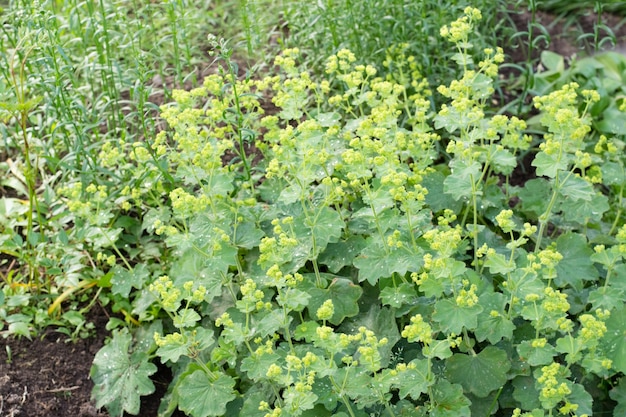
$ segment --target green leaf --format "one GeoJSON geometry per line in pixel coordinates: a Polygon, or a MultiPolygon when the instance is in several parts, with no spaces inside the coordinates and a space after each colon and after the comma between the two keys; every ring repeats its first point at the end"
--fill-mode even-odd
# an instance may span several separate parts
{"type": "Polygon", "coordinates": [[[232,240],[233,245],[247,249],[251,249],[259,245],[260,241],[265,235],[263,231],[257,228],[255,224],[251,222],[245,222],[238,225],[235,231],[234,236],[232,240]]]}
{"type": "Polygon", "coordinates": [[[127,299],[132,288],[140,289],[147,283],[150,277],[150,274],[145,264],[138,264],[130,271],[122,266],[116,265],[113,269],[113,276],[111,279],[112,290],[113,294],[118,294],[127,299]]]}
{"type": "Polygon", "coordinates": [[[386,338],[388,340],[387,344],[378,348],[380,353],[381,361],[381,365],[384,367],[388,365],[391,359],[392,350],[396,343],[401,339],[395,316],[394,311],[386,307],[381,307],[377,304],[369,304],[369,309],[365,312],[345,320],[339,328],[339,331],[346,334],[357,334],[359,327],[364,327],[374,332],[378,339],[386,338]]]}
{"type": "Polygon", "coordinates": [[[453,301],[449,299],[444,299],[436,302],[432,319],[440,324],[441,331],[448,333],[454,333],[458,335],[462,333],[463,328],[473,331],[477,326],[477,318],[483,308],[478,304],[470,307],[463,307],[459,306],[453,301]]]}
{"type": "Polygon", "coordinates": [[[621,377],[618,384],[609,391],[609,395],[611,399],[617,402],[617,406],[615,408],[613,412],[613,416],[616,417],[626,415],[626,377],[621,377]]]}
{"type": "MultiPolygon", "coordinates": [[[[185,282],[192,281],[198,285],[203,285],[206,289],[205,301],[210,302],[214,298],[220,296],[222,291],[222,278],[219,270],[215,270],[208,266],[204,256],[200,256],[195,249],[190,249],[185,252],[170,268],[169,276],[177,287],[182,287],[185,282]]],[[[222,272],[226,272],[223,267],[222,272]]]]}
{"type": "Polygon", "coordinates": [[[279,362],[280,356],[275,353],[268,353],[264,351],[260,354],[256,353],[249,355],[242,360],[241,365],[241,370],[247,373],[252,380],[257,381],[265,378],[270,366],[279,362]]]}
{"type": "Polygon", "coordinates": [[[593,399],[590,393],[586,391],[583,385],[574,383],[570,388],[572,392],[568,397],[571,402],[578,405],[578,407],[575,414],[579,416],[586,415],[590,416],[593,415],[593,399]]]}
{"type": "Polygon", "coordinates": [[[233,387],[235,386],[235,380],[231,377],[217,372],[216,379],[211,379],[204,370],[197,370],[183,378],[178,387],[179,395],[179,406],[181,410],[195,417],[208,417],[213,416],[217,417],[225,415],[226,409],[226,405],[236,397],[233,387]]]}
{"type": "Polygon", "coordinates": [[[552,363],[555,355],[556,357],[556,350],[552,345],[547,343],[542,347],[532,347],[532,341],[528,340],[523,340],[517,348],[518,353],[521,360],[526,362],[532,366],[546,365],[552,363]]]}
{"type": "Polygon", "coordinates": [[[626,183],[626,171],[622,163],[613,162],[609,161],[605,161],[601,166],[602,178],[604,185],[616,185],[618,186],[626,183]]]}
{"type": "Polygon", "coordinates": [[[359,312],[358,300],[363,293],[363,289],[347,279],[336,277],[332,281],[328,287],[324,289],[313,287],[308,290],[311,297],[307,308],[311,317],[316,317],[317,311],[326,300],[332,300],[334,309],[334,313],[329,322],[335,325],[339,325],[346,317],[356,316],[359,312]]]}
{"type": "Polygon", "coordinates": [[[341,119],[341,115],[335,112],[329,112],[325,113],[320,113],[315,116],[315,118],[322,127],[331,127],[340,124],[341,119]]]}
{"type": "Polygon", "coordinates": [[[623,324],[626,323],[626,307],[623,306],[619,309],[611,312],[610,316],[605,323],[607,328],[607,331],[601,340],[600,345],[607,358],[613,360],[613,369],[618,372],[626,373],[626,331],[623,324]]]}
{"type": "Polygon", "coordinates": [[[536,167],[536,174],[539,176],[546,176],[550,178],[555,178],[558,171],[563,171],[567,169],[568,163],[568,159],[564,155],[556,154],[548,154],[542,151],[539,151],[530,165],[536,167]]]}
{"type": "Polygon", "coordinates": [[[394,308],[398,308],[405,304],[411,304],[417,297],[417,292],[414,285],[404,282],[397,286],[390,285],[386,287],[381,291],[380,296],[383,305],[389,305],[394,308]]]}
{"type": "Polygon", "coordinates": [[[162,363],[169,362],[175,363],[179,360],[180,356],[187,355],[189,351],[189,342],[186,340],[175,341],[171,340],[173,341],[168,341],[166,345],[159,347],[156,353],[161,359],[162,363]]]}
{"type": "Polygon", "coordinates": [[[556,340],[556,351],[560,353],[566,353],[566,361],[571,364],[578,362],[582,356],[581,351],[584,347],[583,343],[580,338],[576,338],[571,335],[566,335],[561,337],[556,340]]]}
{"type": "Polygon", "coordinates": [[[559,193],[563,196],[572,200],[577,201],[581,200],[590,201],[595,194],[593,187],[588,181],[581,177],[575,176],[571,176],[563,183],[562,183],[559,189],[559,193]]]}
{"type": "Polygon", "coordinates": [[[515,400],[519,401],[523,409],[529,410],[534,408],[538,408],[542,405],[539,400],[539,392],[536,387],[536,382],[534,377],[530,376],[518,375],[513,379],[512,384],[514,390],[512,395],[515,400]]]}
{"type": "Polygon", "coordinates": [[[598,276],[598,272],[590,258],[594,251],[590,248],[585,236],[574,233],[567,233],[560,236],[556,242],[556,249],[564,258],[556,265],[557,275],[555,282],[560,288],[568,285],[580,291],[584,285],[584,281],[592,281],[596,280],[598,276]]]}
{"type": "Polygon", "coordinates": [[[503,148],[501,149],[494,147],[491,154],[491,162],[495,169],[494,171],[501,174],[506,175],[510,175],[513,171],[517,164],[517,160],[514,154],[513,154],[508,150],[503,148]]]}
{"type": "Polygon", "coordinates": [[[523,188],[519,191],[518,196],[520,200],[522,211],[533,213],[536,217],[544,213],[550,200],[551,192],[551,188],[548,182],[544,178],[531,179],[525,183],[523,188]]]}
{"type": "Polygon", "coordinates": [[[432,389],[432,396],[431,400],[434,407],[430,414],[430,417],[470,417],[471,413],[469,408],[470,402],[463,394],[463,389],[461,385],[456,384],[452,384],[445,380],[439,380],[432,389]]]}
{"type": "Polygon", "coordinates": [[[156,365],[150,363],[148,355],[144,352],[138,351],[131,354],[131,347],[132,337],[128,331],[121,332],[116,331],[108,344],[99,350],[94,359],[90,374],[95,386],[91,394],[95,398],[97,409],[106,406],[111,415],[115,417],[120,416],[125,412],[135,415],[139,413],[140,405],[140,396],[151,394],[156,389],[149,377],[157,371],[156,365]]]}
{"type": "Polygon", "coordinates": [[[390,277],[395,273],[403,275],[410,270],[417,270],[422,262],[420,257],[403,247],[399,248],[386,248],[384,244],[377,238],[369,238],[368,245],[354,260],[354,266],[359,269],[358,282],[368,281],[372,285],[376,285],[379,279],[390,277]]]}
{"type": "Polygon", "coordinates": [[[487,339],[490,343],[495,344],[499,342],[503,338],[509,340],[512,338],[515,326],[511,320],[506,317],[505,307],[509,301],[503,293],[484,293],[479,298],[479,304],[484,308],[480,314],[478,320],[478,325],[474,333],[478,341],[481,342],[487,339]],[[493,311],[498,314],[492,314],[493,311]]]}
{"type": "Polygon", "coordinates": [[[563,213],[562,215],[564,220],[587,226],[591,222],[600,222],[604,213],[610,209],[609,200],[605,195],[598,193],[593,195],[590,201],[580,200],[576,201],[569,199],[561,202],[560,208],[563,213]]]}
{"type": "Polygon", "coordinates": [[[511,364],[505,351],[493,346],[489,346],[476,355],[462,354],[455,354],[446,361],[446,375],[449,381],[455,383],[460,383],[466,392],[471,392],[478,397],[486,397],[490,393],[504,385],[507,380],[507,372],[511,368],[511,364]]]}
{"type": "Polygon", "coordinates": [[[421,394],[426,393],[428,389],[435,381],[435,379],[429,369],[429,364],[427,359],[415,359],[409,363],[407,367],[402,370],[396,372],[398,374],[393,377],[392,382],[395,387],[399,389],[399,395],[401,399],[405,398],[409,396],[416,401],[420,399],[421,394]]]}
{"type": "Polygon", "coordinates": [[[173,320],[173,325],[178,328],[193,327],[201,318],[199,314],[194,310],[190,308],[178,311],[173,320]]]}
{"type": "Polygon", "coordinates": [[[425,201],[434,213],[440,212],[448,208],[458,214],[462,206],[462,202],[458,201],[452,196],[444,192],[444,182],[446,177],[440,172],[434,171],[424,175],[422,186],[429,190],[425,198],[425,201]]]}
{"type": "Polygon", "coordinates": [[[603,112],[604,119],[596,123],[595,126],[598,130],[604,133],[619,135],[623,134],[624,131],[626,131],[626,122],[623,116],[623,112],[616,108],[613,107],[608,109],[603,112]]]}
{"type": "Polygon", "coordinates": [[[604,287],[597,288],[590,292],[587,301],[592,306],[592,310],[595,310],[599,308],[611,310],[620,308],[622,306],[626,303],[626,296],[622,290],[603,286],[604,287]]]}
{"type": "Polygon", "coordinates": [[[515,263],[506,257],[502,254],[498,253],[493,253],[495,254],[487,255],[484,265],[488,268],[492,274],[499,274],[504,275],[514,270],[516,267],[515,263]]]}
{"type": "Polygon", "coordinates": [[[284,312],[279,309],[274,309],[264,316],[259,320],[255,322],[256,333],[262,337],[264,337],[273,334],[285,325],[284,320],[285,322],[284,312]]]}
{"type": "Polygon", "coordinates": [[[455,200],[459,200],[463,198],[470,198],[474,187],[474,183],[479,179],[480,175],[481,165],[477,162],[475,162],[470,165],[465,164],[463,161],[458,160],[454,160],[450,163],[451,173],[444,181],[444,192],[451,195],[455,200]]]}
{"type": "Polygon", "coordinates": [[[563,73],[565,69],[564,60],[563,56],[560,55],[551,51],[545,51],[541,52],[541,61],[544,66],[550,71],[554,71],[556,72],[563,73]]]}
{"type": "Polygon", "coordinates": [[[353,262],[356,257],[366,246],[366,240],[360,235],[354,235],[345,240],[340,241],[333,243],[329,243],[324,251],[320,255],[318,258],[318,263],[328,266],[329,271],[333,273],[338,273],[343,267],[352,265],[353,262]]]}
{"type": "Polygon", "coordinates": [[[345,224],[340,214],[336,211],[328,207],[322,207],[313,218],[306,218],[294,219],[296,234],[299,237],[310,239],[315,242],[315,246],[311,245],[314,251],[312,256],[317,257],[326,247],[330,243],[337,242],[340,238],[345,224]]]}

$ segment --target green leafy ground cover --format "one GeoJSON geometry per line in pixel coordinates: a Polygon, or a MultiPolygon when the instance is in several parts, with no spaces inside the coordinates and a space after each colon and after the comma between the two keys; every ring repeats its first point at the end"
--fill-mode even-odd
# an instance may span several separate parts
{"type": "MultiPolygon", "coordinates": [[[[542,53],[543,72],[535,74],[530,52],[521,83],[510,85],[497,77],[506,57],[488,28],[500,5],[458,3],[434,16],[430,2],[404,8],[397,2],[356,4],[320,2],[319,9],[279,4],[287,32],[298,32],[274,42],[291,47],[267,53],[258,73],[246,72],[227,41],[204,33],[197,9],[216,17],[214,5],[170,0],[162,4],[102,1],[77,3],[68,16],[54,3],[13,2],[4,22],[2,92],[4,168],[0,245],[4,258],[0,313],[3,335],[29,336],[52,324],[76,339],[89,333],[83,314],[97,302],[118,314],[107,324],[112,337],[95,357],[91,373],[95,403],[114,416],[139,413],[140,397],[155,391],[151,378],[160,363],[172,369],[173,379],[161,403],[161,415],[171,415],[177,408],[191,416],[545,416],[622,415],[624,410],[626,227],[624,220],[624,56],[604,53],[569,64],[557,54],[542,53]],[[345,29],[377,11],[405,13],[400,22],[381,20],[363,40],[345,29]],[[398,39],[380,40],[389,26],[416,21],[435,30],[418,43],[413,28],[391,30],[398,39]],[[502,110],[493,106],[497,91],[520,91],[520,100],[502,110]],[[199,72],[197,63],[215,58],[211,71],[199,72]],[[315,35],[327,29],[332,36],[325,43],[315,35]]],[[[242,48],[252,52],[277,22],[269,15],[262,25],[250,17],[264,16],[262,3],[240,2],[235,20],[244,31],[242,48]]]]}

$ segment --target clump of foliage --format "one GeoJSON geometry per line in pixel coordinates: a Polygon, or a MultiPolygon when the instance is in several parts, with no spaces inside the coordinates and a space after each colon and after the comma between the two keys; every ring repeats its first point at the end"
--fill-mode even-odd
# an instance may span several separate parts
{"type": "MultiPolygon", "coordinates": [[[[590,110],[602,97],[571,82],[534,100],[543,131],[531,137],[523,120],[503,115],[489,116],[487,110],[503,52],[497,48],[471,49],[473,26],[482,16],[478,9],[466,8],[462,17],[441,29],[440,35],[454,46],[461,77],[436,89],[446,100],[436,113],[431,111],[430,90],[419,72],[390,71],[383,79],[374,66],[359,62],[352,52],[344,48],[326,60],[324,80],[317,81],[298,64],[299,50],[287,49],[275,59],[280,75],[257,79],[240,79],[224,45],[213,40],[216,51],[226,58],[221,72],[207,77],[200,88],[173,92],[175,102],[161,108],[169,127],[151,139],[123,142],[103,151],[100,160],[113,177],[130,172],[139,180],[118,195],[120,207],[133,207],[141,217],[132,226],[146,253],[159,253],[148,262],[112,262],[107,281],[114,301],[141,325],[132,332],[119,321],[108,345],[97,354],[92,368],[97,406],[106,406],[114,416],[139,413],[139,397],[155,390],[150,378],[158,361],[172,368],[173,380],[161,405],[161,415],[169,415],[177,408],[192,416],[488,416],[494,414],[531,417],[592,415],[613,399],[616,417],[626,408],[624,320],[626,232],[622,204],[625,183],[623,137],[594,135],[590,110]],[[511,181],[526,152],[531,152],[536,177],[521,184],[511,181]],[[264,156],[256,162],[249,151],[254,145],[264,156]],[[266,98],[270,97],[277,112],[269,114],[266,98]]],[[[96,220],[107,190],[75,182],[63,190],[77,222],[96,220]],[[93,195],[91,206],[75,200],[81,192],[93,195]]],[[[98,228],[104,262],[118,252],[108,234],[121,232],[121,228],[98,228]]],[[[418,58],[399,54],[401,69],[418,58]]]]}

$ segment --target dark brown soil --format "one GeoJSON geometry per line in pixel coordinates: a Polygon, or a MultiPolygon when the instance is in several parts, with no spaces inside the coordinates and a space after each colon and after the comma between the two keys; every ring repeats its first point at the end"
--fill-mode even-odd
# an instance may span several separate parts
{"type": "MultiPolygon", "coordinates": [[[[67,342],[67,336],[50,329],[32,341],[25,338],[3,340],[0,344],[0,416],[10,417],[14,416],[35,417],[43,416],[58,417],[74,416],[79,417],[107,416],[108,414],[97,411],[90,399],[90,393],[93,385],[89,377],[89,372],[94,355],[103,344],[107,332],[105,328],[108,317],[102,312],[91,318],[96,327],[96,335],[88,339],[80,340],[75,343],[67,342]]],[[[98,313],[96,307],[93,312],[98,313]]]]}

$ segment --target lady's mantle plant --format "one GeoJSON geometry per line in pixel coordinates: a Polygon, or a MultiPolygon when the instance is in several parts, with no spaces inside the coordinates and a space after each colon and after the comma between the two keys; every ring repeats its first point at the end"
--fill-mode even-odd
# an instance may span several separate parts
{"type": "Polygon", "coordinates": [[[625,175],[619,137],[592,137],[587,110],[599,95],[570,84],[534,101],[546,132],[536,136],[533,163],[537,178],[513,186],[514,171],[534,140],[525,133],[526,123],[514,117],[486,114],[502,50],[473,51],[470,41],[474,21],[481,18],[480,11],[468,7],[465,15],[440,31],[457,49],[452,59],[463,67],[463,77],[436,90],[449,101],[437,114],[429,114],[431,94],[414,59],[395,53],[397,70],[382,79],[373,65],[363,65],[346,49],[327,59],[326,80],[317,82],[297,65],[298,51],[291,48],[275,59],[281,74],[259,80],[237,79],[234,65],[228,61],[222,73],[207,77],[202,88],[174,94],[176,102],[161,111],[170,128],[151,143],[128,144],[123,159],[167,194],[167,200],[149,208],[141,203],[142,186],[130,193],[144,212],[143,231],[163,237],[169,254],[160,265],[118,267],[111,280],[112,292],[130,297],[133,316],[143,322],[138,331],[116,330],[110,343],[97,354],[92,371],[97,406],[107,405],[112,415],[139,412],[139,396],[152,391],[153,360],[171,367],[174,377],[161,406],[161,415],[170,415],[177,407],[191,416],[487,416],[491,414],[518,416],[586,416],[611,397],[618,403],[615,413],[625,408],[626,341],[624,337],[626,228],[622,219],[625,175]],[[264,154],[259,164],[246,151],[254,146],[264,154]]]}

